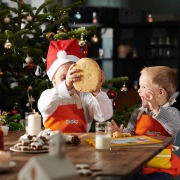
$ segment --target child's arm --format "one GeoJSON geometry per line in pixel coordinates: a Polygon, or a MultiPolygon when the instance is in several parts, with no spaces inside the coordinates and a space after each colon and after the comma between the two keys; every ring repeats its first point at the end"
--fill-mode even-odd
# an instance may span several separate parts
{"type": "Polygon", "coordinates": [[[100,90],[100,91],[97,96],[93,96],[93,94],[91,93],[80,93],[81,98],[82,100],[82,104],[84,109],[89,115],[90,119],[94,119],[98,121],[103,121],[108,120],[112,117],[113,113],[113,107],[112,102],[109,98],[106,93],[100,90]]]}
{"type": "Polygon", "coordinates": [[[170,106],[168,107],[162,107],[160,108],[158,113],[152,117],[155,119],[160,123],[171,136],[175,137],[178,132],[180,128],[180,116],[179,111],[175,108],[170,106]]]}
{"type": "Polygon", "coordinates": [[[111,120],[111,123],[112,133],[117,132],[118,132],[122,133],[124,128],[124,126],[122,123],[119,127],[114,120],[111,120]]]}
{"type": "Polygon", "coordinates": [[[48,89],[43,92],[40,97],[38,101],[38,108],[40,112],[43,117],[43,122],[55,111],[60,104],[62,100],[66,100],[70,99],[70,95],[68,91],[66,86],[65,81],[64,81],[57,86],[51,89],[48,89]]]}
{"type": "Polygon", "coordinates": [[[118,128],[118,126],[113,119],[111,122],[112,126],[113,130],[112,130],[113,132],[117,131],[121,132],[130,133],[133,135],[135,134],[135,124],[136,126],[135,122],[140,111],[138,107],[137,109],[135,109],[133,113],[131,115],[130,119],[126,128],[125,129],[123,124],[121,124],[118,128]]]}

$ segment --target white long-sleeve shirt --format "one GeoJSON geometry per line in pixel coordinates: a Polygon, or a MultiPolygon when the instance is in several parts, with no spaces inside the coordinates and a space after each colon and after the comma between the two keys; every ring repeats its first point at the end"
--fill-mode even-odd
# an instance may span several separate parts
{"type": "Polygon", "coordinates": [[[111,118],[113,114],[113,108],[111,100],[109,98],[105,92],[101,91],[99,93],[97,96],[93,96],[92,93],[87,93],[79,92],[73,93],[75,94],[71,96],[69,91],[68,91],[66,86],[65,81],[64,81],[57,86],[50,89],[45,90],[41,95],[38,101],[38,108],[43,118],[44,125],[49,116],[51,116],[53,113],[58,107],[58,106],[72,104],[77,104],[77,107],[81,108],[82,107],[84,111],[84,114],[87,125],[87,132],[89,131],[94,118],[97,121],[105,121],[111,118]]]}

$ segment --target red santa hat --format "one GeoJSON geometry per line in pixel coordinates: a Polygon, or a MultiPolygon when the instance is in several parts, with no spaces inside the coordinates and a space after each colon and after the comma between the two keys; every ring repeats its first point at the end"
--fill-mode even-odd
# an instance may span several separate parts
{"type": "Polygon", "coordinates": [[[82,58],[82,54],[77,40],[75,39],[71,39],[69,40],[65,40],[51,41],[49,47],[47,57],[47,69],[46,67],[47,74],[50,80],[52,81],[52,79],[55,73],[60,66],[68,62],[77,62],[78,60],[78,59],[82,58]]]}

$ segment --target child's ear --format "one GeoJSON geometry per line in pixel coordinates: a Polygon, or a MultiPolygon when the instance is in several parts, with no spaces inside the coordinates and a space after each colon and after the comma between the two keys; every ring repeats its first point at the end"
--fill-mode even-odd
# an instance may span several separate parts
{"type": "Polygon", "coordinates": [[[57,85],[56,84],[55,79],[53,77],[52,82],[53,86],[57,85]]]}
{"type": "Polygon", "coordinates": [[[158,97],[164,95],[165,91],[163,88],[159,88],[158,97]]]}

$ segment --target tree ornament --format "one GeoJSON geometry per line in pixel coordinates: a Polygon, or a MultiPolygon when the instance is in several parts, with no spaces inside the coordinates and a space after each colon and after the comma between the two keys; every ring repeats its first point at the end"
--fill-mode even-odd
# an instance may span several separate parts
{"type": "Polygon", "coordinates": [[[4,19],[4,23],[8,24],[12,21],[11,20],[7,15],[4,19]]]}
{"type": "Polygon", "coordinates": [[[15,108],[14,107],[11,111],[11,115],[12,114],[14,115],[18,113],[18,110],[15,108]]]}
{"type": "Polygon", "coordinates": [[[33,89],[31,85],[28,87],[28,91],[32,90],[33,89]]]}
{"type": "Polygon", "coordinates": [[[28,54],[26,58],[25,57],[25,62],[28,64],[32,63],[33,60],[32,57],[31,58],[28,54]]]}
{"type": "Polygon", "coordinates": [[[80,13],[79,12],[78,10],[74,16],[74,19],[79,20],[77,21],[81,20],[81,16],[82,17],[80,13]]]}
{"type": "Polygon", "coordinates": [[[91,39],[92,42],[94,43],[98,43],[98,40],[99,42],[97,35],[96,37],[95,33],[91,39]]]}
{"type": "Polygon", "coordinates": [[[111,89],[109,90],[108,90],[107,94],[110,99],[114,99],[116,96],[116,91],[111,89]]]}
{"type": "Polygon", "coordinates": [[[89,46],[85,45],[83,51],[83,56],[86,57],[87,57],[88,51],[88,47],[89,46]]]}
{"type": "Polygon", "coordinates": [[[12,47],[12,43],[8,40],[10,39],[7,39],[4,45],[4,48],[7,49],[11,49],[12,47]]]}
{"type": "Polygon", "coordinates": [[[41,74],[41,68],[38,64],[36,67],[35,75],[38,76],[42,75],[41,74]]]}
{"type": "Polygon", "coordinates": [[[64,19],[69,18],[69,16],[66,12],[65,10],[61,15],[61,20],[66,20],[64,19]]]}
{"type": "Polygon", "coordinates": [[[80,47],[84,47],[86,44],[86,40],[85,42],[83,35],[84,37],[84,33],[81,33],[81,40],[79,41],[79,45],[80,47]]]}
{"type": "Polygon", "coordinates": [[[31,58],[28,54],[26,58],[25,57],[25,62],[28,64],[32,63],[33,60],[32,57],[31,58]]]}
{"type": "Polygon", "coordinates": [[[16,80],[15,82],[11,82],[10,85],[11,90],[12,89],[16,87],[18,87],[18,82],[16,80]]]}
{"type": "Polygon", "coordinates": [[[50,40],[52,40],[54,37],[55,33],[53,32],[49,32],[46,34],[46,38],[50,40]]]}
{"type": "Polygon", "coordinates": [[[42,60],[45,64],[46,63],[46,59],[44,58],[42,58],[42,60]]]}
{"type": "Polygon", "coordinates": [[[57,32],[57,33],[62,32],[67,32],[67,30],[62,24],[58,27],[57,32]]]}
{"type": "Polygon", "coordinates": [[[35,98],[31,95],[28,100],[30,104],[34,103],[35,102],[35,98]]]}
{"type": "Polygon", "coordinates": [[[126,86],[125,87],[125,83],[124,82],[122,89],[121,87],[121,91],[122,93],[126,93],[128,90],[126,86]]]}
{"type": "Polygon", "coordinates": [[[27,67],[29,71],[33,71],[36,65],[33,63],[31,63],[27,65],[27,67]]]}
{"type": "Polygon", "coordinates": [[[33,20],[33,17],[29,14],[26,18],[27,21],[30,22],[33,20]]]}
{"type": "Polygon", "coordinates": [[[113,109],[116,109],[117,108],[116,103],[113,99],[113,109]]]}
{"type": "Polygon", "coordinates": [[[46,16],[48,17],[46,18],[48,21],[52,21],[53,20],[53,16],[52,15],[48,15],[50,16],[46,16]]]}

